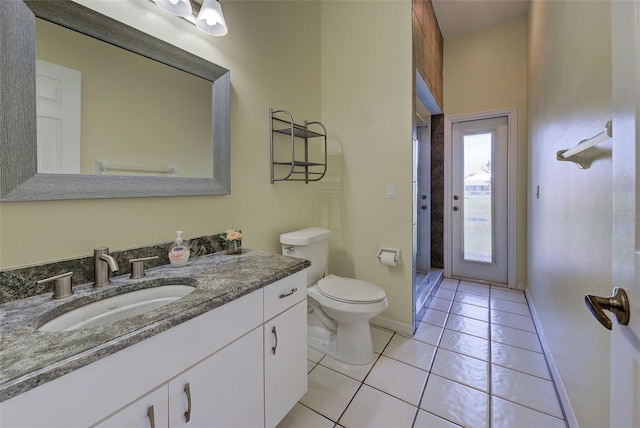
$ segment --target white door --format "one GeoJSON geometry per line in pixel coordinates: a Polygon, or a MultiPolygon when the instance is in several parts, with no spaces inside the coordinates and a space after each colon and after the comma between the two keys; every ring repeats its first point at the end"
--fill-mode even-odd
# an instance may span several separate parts
{"type": "Polygon", "coordinates": [[[81,106],[81,72],[44,61],[38,60],[36,64],[37,135],[37,147],[38,173],[51,173],[74,174],[80,173],[81,106]]]}
{"type": "Polygon", "coordinates": [[[630,313],[629,324],[625,326],[619,325],[614,318],[611,342],[611,395],[610,418],[612,427],[640,427],[640,223],[639,168],[638,170],[640,137],[638,126],[640,122],[640,32],[638,25],[640,21],[640,1],[612,1],[613,128],[613,203],[612,207],[613,225],[613,286],[625,289],[630,301],[630,313]]]}
{"type": "Polygon", "coordinates": [[[469,120],[454,122],[451,129],[452,153],[451,183],[452,193],[449,205],[451,213],[451,276],[475,279],[504,284],[508,284],[508,195],[507,191],[508,161],[508,118],[503,116],[476,120],[469,120]]]}

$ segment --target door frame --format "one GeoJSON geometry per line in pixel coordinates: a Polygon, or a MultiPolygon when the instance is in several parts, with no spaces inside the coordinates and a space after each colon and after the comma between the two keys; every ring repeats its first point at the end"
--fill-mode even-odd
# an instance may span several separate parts
{"type": "Polygon", "coordinates": [[[612,221],[612,286],[623,288],[628,292],[630,307],[630,319],[628,325],[619,325],[611,314],[607,313],[614,322],[610,342],[610,402],[609,407],[611,427],[622,427],[637,426],[639,415],[634,409],[640,394],[640,378],[638,373],[640,353],[640,269],[640,247],[637,236],[640,225],[638,209],[639,188],[638,177],[638,153],[640,114],[640,60],[639,43],[640,30],[637,25],[640,14],[639,2],[615,2],[611,4],[612,118],[614,131],[612,138],[612,221]]]}
{"type": "Polygon", "coordinates": [[[444,196],[445,200],[444,215],[444,277],[452,277],[452,216],[451,203],[453,195],[452,186],[453,155],[452,150],[452,127],[455,122],[486,119],[499,116],[506,116],[508,121],[507,193],[507,225],[508,281],[506,285],[513,289],[517,289],[517,240],[516,213],[517,209],[516,196],[518,183],[517,176],[517,109],[514,107],[510,108],[468,114],[445,116],[445,141],[444,164],[445,177],[444,184],[444,196]]]}
{"type": "Polygon", "coordinates": [[[414,198],[416,204],[414,209],[416,216],[417,235],[415,271],[430,273],[431,267],[431,184],[431,134],[432,130],[431,119],[431,114],[427,119],[420,116],[424,124],[419,124],[416,131],[417,135],[417,168],[416,175],[417,193],[414,198]],[[426,260],[426,264],[420,267],[425,267],[427,271],[418,269],[418,264],[420,264],[420,254],[426,260]],[[420,197],[421,194],[428,194],[427,202],[421,202],[420,197]],[[421,204],[427,204],[426,213],[422,213],[421,204]],[[420,218],[428,216],[428,223],[425,228],[425,221],[420,218]],[[422,133],[426,133],[425,138],[420,138],[422,133]],[[428,127],[426,131],[420,128],[424,126],[428,127]],[[428,139],[428,144],[423,143],[428,139]]]}

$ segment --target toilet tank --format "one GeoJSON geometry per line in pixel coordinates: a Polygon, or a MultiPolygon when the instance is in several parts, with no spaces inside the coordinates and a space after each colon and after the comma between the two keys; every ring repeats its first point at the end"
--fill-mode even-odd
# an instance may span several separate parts
{"type": "Polygon", "coordinates": [[[288,256],[306,259],[311,262],[311,266],[308,271],[307,277],[308,285],[312,285],[325,276],[328,266],[328,256],[330,231],[327,229],[316,227],[291,232],[280,235],[280,241],[282,245],[282,254],[288,256]]]}

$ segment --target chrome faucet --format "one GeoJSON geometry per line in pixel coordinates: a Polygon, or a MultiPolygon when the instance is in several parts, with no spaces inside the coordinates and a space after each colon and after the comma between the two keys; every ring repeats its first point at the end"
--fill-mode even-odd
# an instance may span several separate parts
{"type": "Polygon", "coordinates": [[[94,287],[102,287],[110,284],[109,271],[113,272],[118,270],[119,268],[117,261],[111,256],[110,257],[108,248],[102,248],[94,249],[94,287]]]}

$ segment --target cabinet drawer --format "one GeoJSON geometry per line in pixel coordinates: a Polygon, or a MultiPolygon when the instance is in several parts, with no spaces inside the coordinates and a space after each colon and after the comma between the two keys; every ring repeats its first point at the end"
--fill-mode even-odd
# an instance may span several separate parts
{"type": "Polygon", "coordinates": [[[133,428],[164,427],[168,426],[168,402],[167,404],[168,388],[166,384],[147,394],[128,406],[93,427],[98,428],[120,428],[124,427],[133,428]]]}
{"type": "Polygon", "coordinates": [[[275,316],[306,298],[307,269],[282,279],[264,288],[264,319],[267,320],[275,316]]]}

